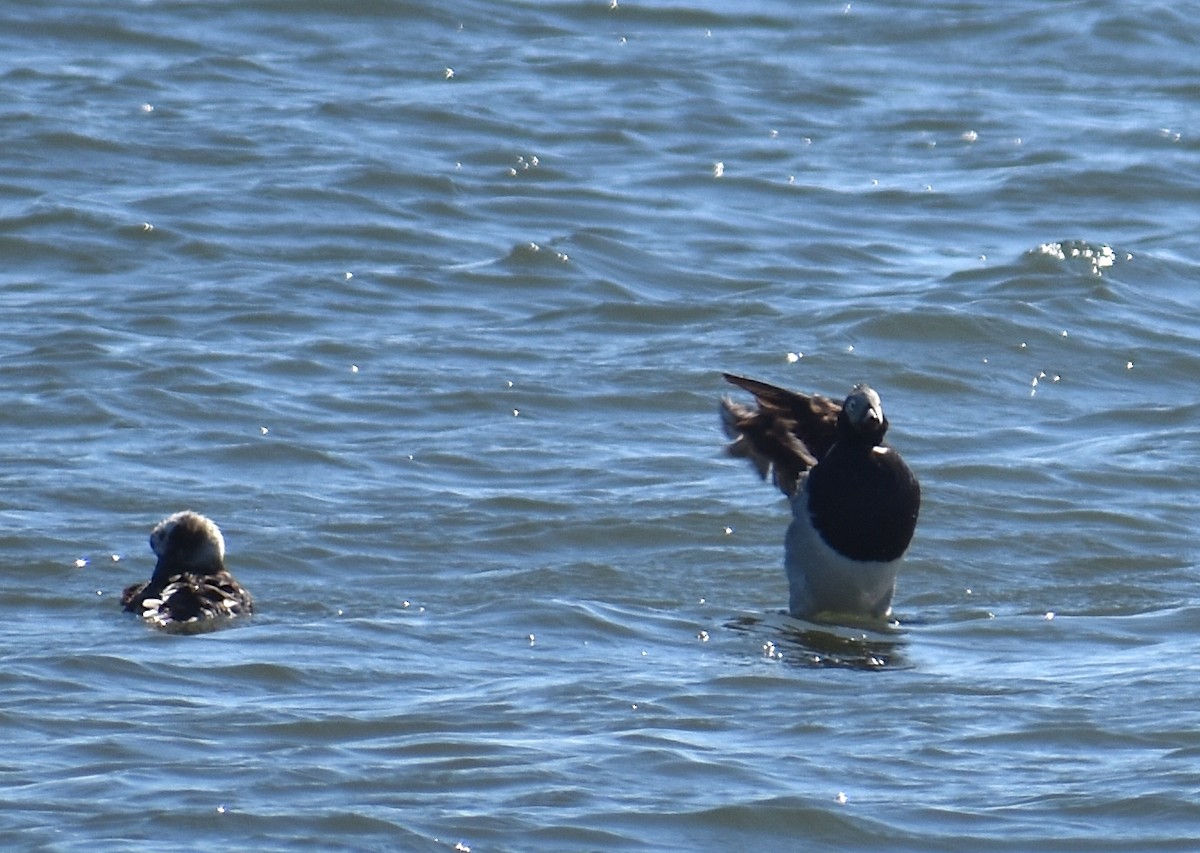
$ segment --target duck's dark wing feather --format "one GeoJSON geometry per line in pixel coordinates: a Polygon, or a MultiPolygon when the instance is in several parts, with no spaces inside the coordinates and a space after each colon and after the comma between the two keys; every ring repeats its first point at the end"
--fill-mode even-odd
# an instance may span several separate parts
{"type": "Polygon", "coordinates": [[[837,423],[842,405],[826,397],[797,393],[755,380],[725,373],[725,380],[755,395],[757,409],[722,398],[721,413],[725,431],[731,441],[726,450],[731,456],[749,459],[763,478],[771,477],[772,481],[785,495],[794,496],[800,476],[827,453],[837,439],[837,423]]]}

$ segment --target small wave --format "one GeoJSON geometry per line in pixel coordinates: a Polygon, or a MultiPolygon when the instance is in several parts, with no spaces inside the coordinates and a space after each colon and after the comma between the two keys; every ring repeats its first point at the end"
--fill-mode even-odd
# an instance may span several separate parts
{"type": "Polygon", "coordinates": [[[1110,245],[1092,243],[1082,240],[1065,240],[1044,243],[1026,252],[1025,256],[1035,267],[1055,269],[1065,264],[1086,274],[1098,277],[1119,263],[1129,262],[1133,259],[1132,254],[1116,251],[1110,245]]]}

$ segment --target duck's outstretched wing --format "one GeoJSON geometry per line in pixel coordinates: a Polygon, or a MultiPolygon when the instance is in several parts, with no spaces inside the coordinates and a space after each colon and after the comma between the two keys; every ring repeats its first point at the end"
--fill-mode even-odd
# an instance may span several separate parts
{"type": "Polygon", "coordinates": [[[731,456],[749,459],[764,480],[768,478],[787,496],[795,496],[801,476],[829,451],[836,439],[840,403],[819,395],[804,395],[751,379],[724,373],[725,380],[755,395],[757,408],[737,403],[726,397],[721,400],[721,415],[725,432],[731,440],[726,449],[731,456]]]}

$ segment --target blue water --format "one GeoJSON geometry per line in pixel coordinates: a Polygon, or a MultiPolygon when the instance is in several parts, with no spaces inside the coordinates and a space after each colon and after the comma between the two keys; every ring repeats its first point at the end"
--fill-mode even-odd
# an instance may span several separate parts
{"type": "Polygon", "coordinates": [[[0,2],[0,688],[0,837],[7,849],[82,851],[176,847],[195,850],[1192,850],[1200,845],[1200,715],[1191,682],[1200,614],[1195,484],[1200,473],[1200,151],[1197,10],[1174,3],[720,3],[98,2],[0,2]],[[925,502],[887,630],[814,625],[787,617],[781,552],[788,508],[743,462],[723,457],[716,408],[725,369],[836,397],[864,379],[881,392],[897,446],[921,479],[925,502]],[[120,613],[119,589],[150,574],[152,525],[184,507],[209,514],[225,531],[229,566],[259,604],[250,625],[200,636],[158,635],[120,613]]]}

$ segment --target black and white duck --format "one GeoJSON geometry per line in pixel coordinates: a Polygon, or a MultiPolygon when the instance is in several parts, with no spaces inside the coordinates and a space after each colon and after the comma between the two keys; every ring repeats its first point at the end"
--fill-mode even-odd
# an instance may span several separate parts
{"type": "Polygon", "coordinates": [[[785,538],[785,564],[790,590],[789,612],[798,617],[813,618],[823,613],[880,619],[889,618],[900,563],[914,535],[920,504],[920,485],[900,454],[884,441],[889,424],[877,393],[866,384],[856,385],[842,403],[820,395],[806,395],[747,378],[724,373],[726,380],[755,396],[755,408],[723,397],[720,410],[731,456],[749,459],[764,480],[768,478],[790,499],[793,517],[785,538]]]}

